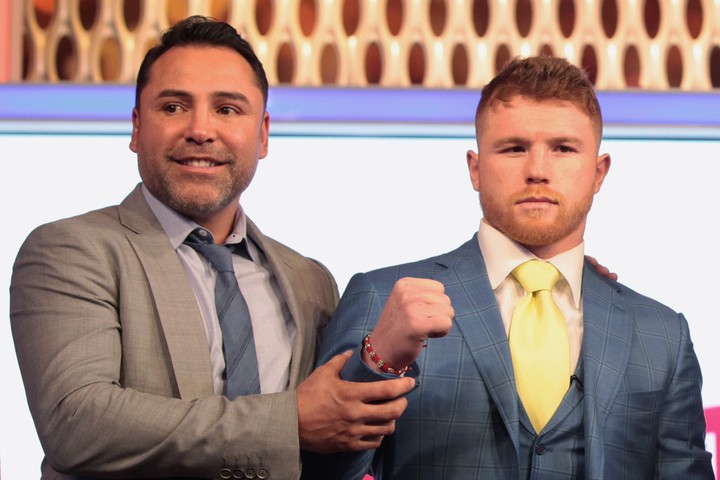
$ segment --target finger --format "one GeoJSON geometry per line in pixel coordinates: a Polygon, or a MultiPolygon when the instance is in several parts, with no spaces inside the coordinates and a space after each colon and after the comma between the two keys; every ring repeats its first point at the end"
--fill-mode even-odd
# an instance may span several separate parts
{"type": "Polygon", "coordinates": [[[395,286],[401,289],[424,290],[439,292],[444,292],[444,285],[440,282],[436,280],[425,278],[407,277],[403,277],[396,282],[395,286]]]}
{"type": "Polygon", "coordinates": [[[361,451],[379,448],[384,437],[382,436],[370,436],[366,437],[355,439],[346,443],[336,443],[335,448],[326,453],[342,452],[352,452],[361,451]]]}
{"type": "Polygon", "coordinates": [[[455,313],[453,306],[449,303],[436,303],[424,305],[419,308],[419,310],[415,310],[415,312],[420,313],[424,316],[428,318],[434,318],[447,320],[453,318],[455,313]]]}
{"type": "MultiPolygon", "coordinates": [[[[404,396],[413,390],[415,386],[415,380],[410,377],[402,377],[402,378],[360,383],[349,382],[354,387],[360,388],[362,393],[361,395],[363,403],[367,404],[371,403],[375,406],[380,405],[386,405],[389,413],[393,408],[400,408],[404,410],[406,401],[404,396]],[[399,401],[401,405],[394,404],[393,401],[399,401]]],[[[392,413],[390,413],[373,418],[374,421],[392,418],[392,413]]],[[[377,412],[384,411],[383,409],[375,409],[377,412]]]]}
{"type": "Polygon", "coordinates": [[[421,292],[418,292],[417,299],[429,305],[442,305],[451,306],[451,298],[444,293],[440,291],[434,290],[425,290],[421,292]]]}
{"type": "Polygon", "coordinates": [[[382,426],[399,419],[407,407],[407,401],[403,396],[394,400],[377,403],[368,403],[362,404],[358,410],[360,416],[357,424],[361,425],[363,429],[372,427],[382,426]]]}
{"type": "Polygon", "coordinates": [[[408,330],[422,334],[418,341],[424,343],[426,337],[435,338],[445,336],[449,332],[452,327],[455,312],[451,305],[432,305],[420,310],[415,320],[408,326],[408,330]]]}
{"type": "Polygon", "coordinates": [[[384,422],[380,424],[376,424],[368,425],[363,426],[360,438],[369,440],[373,438],[377,438],[382,439],[382,437],[393,434],[395,431],[395,420],[393,420],[388,422],[384,422]]]}
{"type": "Polygon", "coordinates": [[[359,439],[359,443],[360,442],[366,443],[372,445],[378,445],[369,448],[377,448],[381,443],[385,436],[386,435],[379,435],[373,436],[369,435],[363,437],[359,439]]]}

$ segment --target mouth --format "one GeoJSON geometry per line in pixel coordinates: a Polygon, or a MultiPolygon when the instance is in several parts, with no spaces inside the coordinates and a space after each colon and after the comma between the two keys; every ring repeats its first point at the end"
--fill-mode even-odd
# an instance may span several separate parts
{"type": "Polygon", "coordinates": [[[204,158],[192,157],[190,158],[174,159],[175,162],[185,166],[191,167],[202,168],[211,168],[221,166],[225,163],[209,158],[204,158]]]}
{"type": "Polygon", "coordinates": [[[525,197],[518,199],[515,203],[516,205],[529,204],[547,204],[556,205],[559,203],[558,200],[550,197],[542,196],[528,196],[530,197],[525,197]]]}

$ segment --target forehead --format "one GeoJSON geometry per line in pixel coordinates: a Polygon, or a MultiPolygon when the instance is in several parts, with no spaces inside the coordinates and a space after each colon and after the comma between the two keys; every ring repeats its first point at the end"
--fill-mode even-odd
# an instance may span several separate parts
{"type": "Polygon", "coordinates": [[[157,59],[150,69],[148,81],[144,89],[150,93],[169,89],[186,91],[191,94],[200,95],[211,92],[237,91],[249,96],[263,97],[250,64],[237,52],[231,48],[214,46],[194,45],[175,47],[171,48],[157,59]]]}
{"type": "Polygon", "coordinates": [[[511,134],[515,135],[540,133],[544,132],[576,136],[591,135],[595,136],[597,130],[592,118],[588,113],[573,102],[561,100],[537,100],[521,96],[516,96],[507,101],[495,100],[477,120],[476,125],[478,136],[490,134],[503,135],[511,134]]]}

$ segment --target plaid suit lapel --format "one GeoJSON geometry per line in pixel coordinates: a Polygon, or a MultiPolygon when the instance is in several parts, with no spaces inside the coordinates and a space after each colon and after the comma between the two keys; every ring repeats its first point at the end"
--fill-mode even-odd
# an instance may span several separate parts
{"type": "Polygon", "coordinates": [[[439,258],[439,262],[446,267],[435,277],[446,286],[446,292],[451,298],[455,314],[455,322],[462,333],[479,373],[515,444],[516,452],[519,448],[519,409],[517,396],[513,381],[509,381],[513,376],[512,362],[506,334],[498,306],[487,276],[486,267],[478,246],[477,240],[474,236],[464,247],[439,258]]]}

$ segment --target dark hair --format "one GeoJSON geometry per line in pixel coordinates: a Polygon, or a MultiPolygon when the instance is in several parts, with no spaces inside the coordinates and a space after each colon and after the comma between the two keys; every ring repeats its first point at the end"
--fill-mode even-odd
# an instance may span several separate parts
{"type": "Polygon", "coordinates": [[[492,80],[483,88],[480,100],[476,110],[475,120],[477,126],[481,117],[496,101],[507,102],[516,96],[523,96],[538,101],[555,100],[568,101],[587,113],[594,125],[599,139],[602,135],[602,117],[600,107],[593,86],[584,70],[572,64],[565,58],[546,56],[533,56],[529,57],[516,57],[510,60],[492,80]]]}
{"type": "Polygon", "coordinates": [[[268,81],[262,64],[247,41],[242,38],[235,28],[226,23],[217,21],[211,18],[197,15],[186,18],[165,31],[160,38],[160,43],[152,48],[147,52],[139,69],[136,82],[135,103],[136,109],[139,105],[141,92],[148,82],[151,68],[157,59],[173,47],[192,45],[206,45],[230,48],[238,52],[249,64],[255,74],[257,85],[260,89],[263,96],[264,107],[267,107],[268,89],[268,81]]]}

